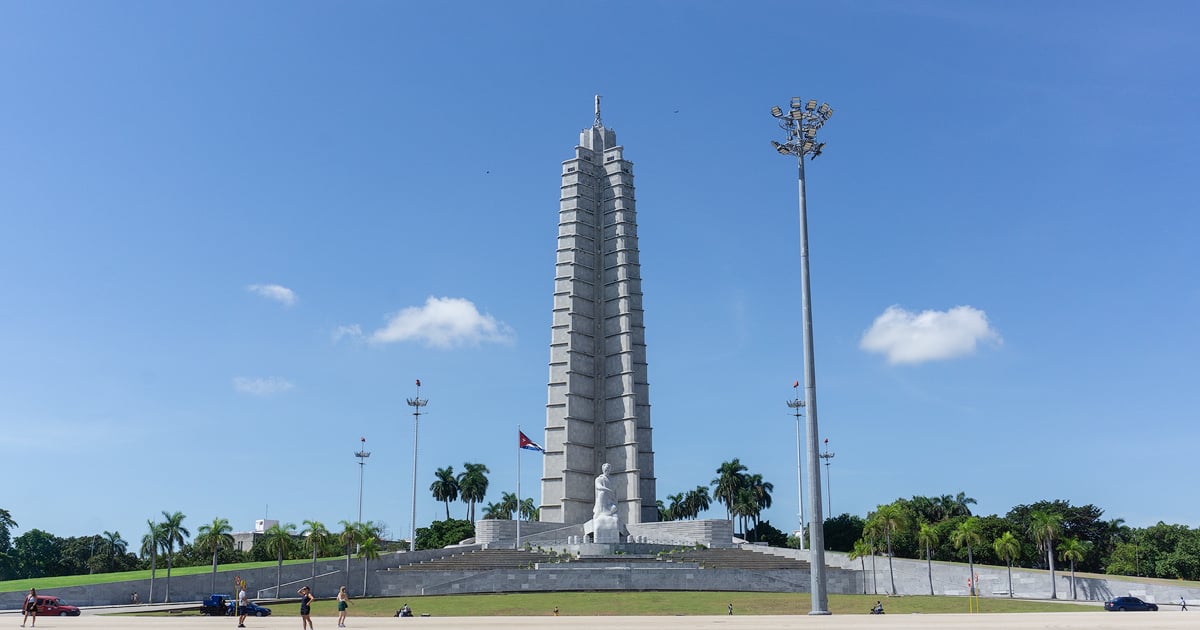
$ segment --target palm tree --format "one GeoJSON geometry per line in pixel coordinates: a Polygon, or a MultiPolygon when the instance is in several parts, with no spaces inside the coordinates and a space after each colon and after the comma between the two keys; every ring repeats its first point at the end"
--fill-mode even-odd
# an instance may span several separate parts
{"type": "Polygon", "coordinates": [[[714,488],[713,496],[719,502],[725,504],[727,511],[727,520],[732,520],[734,506],[738,491],[745,486],[745,472],[749,469],[740,463],[738,457],[728,462],[723,462],[716,471],[718,476],[712,480],[711,484],[714,488]]]}
{"type": "Polygon", "coordinates": [[[485,465],[476,463],[464,463],[465,472],[459,474],[457,478],[460,498],[468,504],[468,520],[473,522],[475,518],[475,505],[485,499],[489,481],[485,475],[491,472],[485,465]]]}
{"type": "Polygon", "coordinates": [[[435,473],[436,480],[431,484],[430,489],[435,499],[444,502],[446,511],[446,519],[450,520],[449,503],[458,499],[460,489],[458,480],[455,478],[452,466],[437,469],[435,473]]]}
{"type": "Polygon", "coordinates": [[[892,544],[892,534],[909,526],[908,515],[893,504],[878,506],[873,518],[878,524],[885,537],[889,568],[889,574],[891,585],[891,594],[896,596],[897,592],[895,585],[892,558],[893,553],[892,544]]]}
{"type": "Polygon", "coordinates": [[[508,518],[509,514],[505,510],[504,506],[500,503],[496,502],[492,502],[484,506],[482,516],[483,520],[502,520],[508,518]]]}
{"type": "Polygon", "coordinates": [[[158,551],[163,543],[163,528],[160,524],[148,519],[147,524],[149,531],[143,536],[141,550],[142,557],[149,555],[151,559],[151,575],[149,599],[148,603],[154,603],[154,585],[156,570],[156,562],[158,551]]]}
{"type": "Polygon", "coordinates": [[[186,516],[180,512],[169,513],[161,511],[166,520],[162,523],[163,531],[162,543],[166,549],[168,564],[167,578],[164,602],[170,602],[170,580],[173,563],[173,554],[175,545],[178,544],[182,547],[190,533],[182,524],[186,516]]]}
{"type": "Polygon", "coordinates": [[[695,519],[703,512],[708,510],[711,505],[711,500],[707,486],[698,486],[693,490],[688,492],[684,501],[687,516],[684,518],[695,519]]]}
{"type": "Polygon", "coordinates": [[[928,571],[931,596],[935,594],[932,579],[932,570],[931,566],[932,548],[937,546],[940,542],[937,530],[929,523],[921,522],[919,528],[917,538],[918,544],[924,548],[927,561],[927,567],[928,571]]]}
{"type": "Polygon", "coordinates": [[[1075,573],[1075,566],[1076,562],[1082,562],[1090,548],[1092,543],[1088,541],[1082,541],[1076,538],[1068,538],[1063,541],[1059,549],[1059,558],[1070,562],[1071,582],[1071,593],[1072,599],[1077,599],[1077,593],[1075,573]]]}
{"type": "Polygon", "coordinates": [[[758,507],[752,490],[748,487],[741,487],[736,494],[731,511],[733,516],[737,516],[741,525],[743,536],[747,536],[749,531],[748,522],[758,507]]]}
{"type": "MultiPolygon", "coordinates": [[[[861,538],[854,543],[854,544],[849,556],[851,560],[856,559],[860,559],[862,574],[865,574],[865,557],[868,555],[873,555],[871,545],[865,540],[861,538]]],[[[866,586],[866,581],[864,577],[863,584],[863,594],[867,595],[866,586]]]]}
{"type": "MultiPolygon", "coordinates": [[[[343,528],[337,537],[345,546],[346,552],[346,571],[345,569],[347,584],[350,576],[350,560],[352,551],[360,541],[359,532],[359,523],[353,523],[343,520],[339,522],[343,528]]],[[[415,544],[411,547],[415,550],[415,544]]]]}
{"type": "Polygon", "coordinates": [[[972,512],[968,506],[977,504],[976,499],[967,497],[964,492],[960,492],[952,499],[951,506],[951,511],[949,516],[972,516],[972,512]]]}
{"type": "Polygon", "coordinates": [[[318,551],[324,547],[331,535],[323,523],[319,521],[305,520],[303,522],[304,527],[305,545],[311,548],[312,552],[312,575],[310,585],[310,589],[315,590],[315,581],[318,551]]]}
{"type": "Polygon", "coordinates": [[[756,527],[759,523],[762,511],[771,507],[772,503],[771,491],[773,493],[774,488],[772,483],[764,481],[761,474],[751,474],[746,480],[747,486],[750,490],[755,502],[755,508],[754,512],[751,516],[756,527]]]}
{"type": "Polygon", "coordinates": [[[379,529],[371,522],[369,521],[360,525],[359,530],[360,537],[359,554],[363,561],[364,571],[364,580],[363,597],[367,597],[367,589],[369,572],[368,569],[368,561],[379,558],[379,529]]]}
{"type": "Polygon", "coordinates": [[[660,516],[660,521],[670,521],[683,519],[687,512],[686,502],[686,493],[678,493],[667,496],[669,503],[660,516]]]}
{"type": "Polygon", "coordinates": [[[540,510],[535,504],[532,498],[526,498],[521,500],[518,512],[521,517],[528,522],[538,521],[540,518],[540,510]]]}
{"type": "Polygon", "coordinates": [[[216,592],[216,581],[218,562],[218,554],[221,549],[233,548],[234,541],[231,534],[232,528],[226,518],[214,518],[213,522],[199,527],[197,536],[194,542],[197,547],[211,549],[212,553],[212,572],[211,591],[216,592]]]}
{"type": "Polygon", "coordinates": [[[863,535],[869,539],[869,548],[872,560],[872,593],[878,595],[877,582],[876,557],[877,545],[877,541],[882,532],[879,521],[873,518],[869,518],[864,525],[863,535]]]}
{"type": "Polygon", "coordinates": [[[970,593],[973,597],[976,593],[975,574],[973,568],[973,547],[982,543],[982,536],[980,523],[978,517],[972,516],[959,523],[951,535],[951,541],[957,550],[965,545],[968,552],[970,593]]]}
{"type": "Polygon", "coordinates": [[[994,541],[993,548],[997,556],[1004,557],[1008,568],[1009,596],[1013,598],[1012,578],[1011,571],[1013,558],[1018,557],[1020,553],[1020,543],[1011,531],[1006,531],[1003,535],[994,541]]]}
{"type": "Polygon", "coordinates": [[[514,493],[506,492],[502,492],[500,503],[505,519],[512,519],[514,514],[519,508],[519,501],[517,497],[514,493]]]}
{"type": "Polygon", "coordinates": [[[276,597],[280,597],[282,563],[286,555],[290,554],[294,544],[293,531],[296,525],[289,523],[282,524],[276,523],[264,532],[263,543],[267,551],[276,553],[278,559],[276,597]]]}
{"type": "Polygon", "coordinates": [[[1051,586],[1051,599],[1057,599],[1054,569],[1053,541],[1061,531],[1062,516],[1058,513],[1039,510],[1031,511],[1029,530],[1036,542],[1038,551],[1047,553],[1047,555],[1051,586]]]}
{"type": "Polygon", "coordinates": [[[108,571],[115,571],[115,557],[126,553],[128,541],[123,540],[119,532],[112,532],[105,530],[102,535],[103,537],[103,548],[107,551],[108,559],[108,571]]]}

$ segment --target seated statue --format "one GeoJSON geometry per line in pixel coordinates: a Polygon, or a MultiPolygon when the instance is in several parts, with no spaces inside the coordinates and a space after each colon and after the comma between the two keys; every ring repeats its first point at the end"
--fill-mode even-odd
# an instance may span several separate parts
{"type": "Polygon", "coordinates": [[[592,542],[601,543],[619,543],[622,531],[618,516],[616,495],[611,486],[610,478],[608,474],[611,466],[607,463],[603,463],[601,475],[597,476],[595,482],[595,503],[593,511],[593,517],[585,526],[585,534],[592,534],[592,542]]]}
{"type": "Polygon", "coordinates": [[[617,503],[615,494],[611,488],[608,472],[611,464],[605,463],[602,466],[602,474],[595,478],[595,504],[593,512],[593,519],[602,515],[608,515],[615,516],[617,513],[617,503]]]}

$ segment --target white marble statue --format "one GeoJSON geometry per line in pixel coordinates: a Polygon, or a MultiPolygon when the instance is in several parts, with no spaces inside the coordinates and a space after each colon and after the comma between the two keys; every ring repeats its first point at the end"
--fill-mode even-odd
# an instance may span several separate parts
{"type": "Polygon", "coordinates": [[[616,516],[617,512],[617,503],[615,494],[611,487],[608,473],[611,464],[605,463],[602,466],[602,473],[595,479],[595,504],[593,512],[593,519],[603,515],[616,516]]]}
{"type": "Polygon", "coordinates": [[[617,501],[608,473],[611,466],[607,463],[603,463],[601,475],[597,476],[595,482],[595,503],[593,511],[593,517],[585,526],[585,533],[593,534],[593,542],[600,543],[620,543],[621,527],[617,513],[617,501]]]}

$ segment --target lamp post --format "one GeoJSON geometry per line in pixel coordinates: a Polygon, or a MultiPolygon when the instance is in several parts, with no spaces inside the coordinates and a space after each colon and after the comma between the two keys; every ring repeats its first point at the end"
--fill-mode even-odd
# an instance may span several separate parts
{"type": "MultiPolygon", "coordinates": [[[[806,549],[805,540],[804,499],[802,476],[801,435],[801,409],[805,406],[805,402],[800,399],[797,391],[793,400],[786,401],[787,405],[794,410],[796,426],[797,478],[799,501],[800,550],[806,549]]],[[[799,382],[794,383],[794,388],[798,390],[799,382]]]]}
{"type": "Polygon", "coordinates": [[[412,494],[410,529],[410,551],[416,551],[415,536],[417,477],[418,433],[421,409],[428,404],[428,399],[420,399],[420,380],[416,379],[417,397],[407,399],[407,404],[413,408],[414,424],[413,451],[412,494]]]}
{"type": "Polygon", "coordinates": [[[358,518],[357,522],[362,523],[363,485],[363,478],[365,466],[365,460],[370,456],[370,452],[366,451],[365,446],[365,437],[360,438],[361,444],[360,450],[354,453],[355,457],[359,459],[360,473],[360,482],[358,506],[358,518]]]}
{"type": "Polygon", "coordinates": [[[786,134],[784,143],[772,141],[772,145],[780,154],[795,156],[798,160],[798,174],[801,274],[805,402],[808,415],[807,442],[810,492],[810,513],[815,518],[809,529],[810,550],[812,609],[810,615],[829,615],[824,554],[823,525],[821,518],[820,468],[818,458],[818,416],[817,412],[809,272],[809,257],[805,192],[805,156],[815,158],[821,154],[824,144],[816,142],[816,132],[833,114],[827,103],[817,106],[817,100],[804,101],[798,97],[792,97],[788,112],[776,106],[770,111],[786,134]]]}
{"type": "Polygon", "coordinates": [[[827,486],[826,495],[827,518],[832,518],[831,514],[832,510],[831,489],[831,477],[830,468],[831,460],[836,454],[828,450],[828,438],[824,438],[825,451],[818,456],[825,461],[826,471],[826,484],[827,486]]]}

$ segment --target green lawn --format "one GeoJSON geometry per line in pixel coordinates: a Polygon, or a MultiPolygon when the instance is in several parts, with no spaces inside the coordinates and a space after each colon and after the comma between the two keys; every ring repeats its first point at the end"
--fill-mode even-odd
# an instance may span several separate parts
{"type": "MultiPolygon", "coordinates": [[[[563,616],[628,615],[632,616],[723,615],[731,602],[737,615],[806,615],[811,608],[808,594],[721,592],[563,592],[432,596],[389,598],[351,599],[350,616],[375,617],[391,617],[406,602],[417,616],[427,613],[437,617],[462,616],[547,616],[557,606],[563,616]]],[[[887,614],[924,614],[969,613],[966,597],[911,596],[892,598],[870,595],[830,595],[829,606],[833,614],[866,614],[876,600],[882,600],[887,614]]],[[[1067,612],[1096,611],[1096,606],[1044,601],[1032,601],[984,598],[979,602],[983,613],[1067,612]]],[[[313,603],[313,616],[336,616],[336,601],[327,599],[313,603]]],[[[268,604],[274,615],[298,616],[298,602],[268,604]]]]}
{"type": "MultiPolygon", "coordinates": [[[[147,569],[136,571],[28,579],[5,581],[0,581],[0,592],[26,591],[30,588],[47,589],[108,583],[133,580],[150,579],[151,571],[147,569]]],[[[277,561],[257,562],[219,565],[217,570],[221,572],[266,567],[276,567],[277,561]]],[[[212,565],[175,567],[171,571],[172,576],[184,575],[211,574],[212,565]]],[[[166,580],[166,565],[157,567],[155,580],[166,580]]],[[[311,558],[302,560],[285,560],[284,565],[299,564],[311,564],[311,558]]],[[[321,560],[336,560],[339,558],[326,558],[321,560]]],[[[228,581],[232,584],[232,577],[228,581]]]]}

